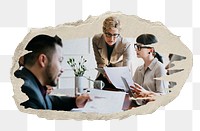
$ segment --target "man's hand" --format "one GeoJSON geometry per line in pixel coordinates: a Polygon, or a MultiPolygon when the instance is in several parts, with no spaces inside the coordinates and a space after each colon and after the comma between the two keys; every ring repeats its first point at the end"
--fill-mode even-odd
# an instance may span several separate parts
{"type": "Polygon", "coordinates": [[[47,94],[52,94],[50,93],[54,90],[52,86],[46,85],[47,89],[47,94]]]}
{"type": "Polygon", "coordinates": [[[87,101],[91,101],[91,99],[89,95],[88,94],[84,94],[82,95],[77,97],[76,100],[76,104],[78,108],[80,108],[84,107],[87,102],[87,101]]]}

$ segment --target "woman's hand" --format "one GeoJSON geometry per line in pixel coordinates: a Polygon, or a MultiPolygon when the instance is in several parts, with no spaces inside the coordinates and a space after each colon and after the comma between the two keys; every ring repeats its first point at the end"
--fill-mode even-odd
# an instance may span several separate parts
{"type": "Polygon", "coordinates": [[[156,96],[156,93],[146,90],[141,86],[139,84],[135,83],[134,82],[134,86],[131,86],[132,90],[133,91],[136,98],[147,98],[149,101],[156,100],[152,97],[156,96]]]}

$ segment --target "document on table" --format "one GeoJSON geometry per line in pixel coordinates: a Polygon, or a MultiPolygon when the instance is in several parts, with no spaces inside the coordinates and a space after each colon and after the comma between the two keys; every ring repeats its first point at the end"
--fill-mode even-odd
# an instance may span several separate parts
{"type": "Polygon", "coordinates": [[[109,91],[94,89],[90,89],[90,90],[89,94],[92,100],[93,101],[88,101],[82,110],[82,112],[87,112],[104,113],[102,114],[109,113],[114,113],[124,111],[122,110],[125,97],[125,94],[127,93],[123,92],[109,91]]]}
{"type": "Polygon", "coordinates": [[[125,86],[123,81],[122,78],[122,77],[126,79],[126,81],[130,84],[128,85],[133,85],[134,83],[132,79],[131,73],[128,67],[124,66],[126,67],[104,67],[104,69],[108,77],[114,86],[117,88],[125,90],[127,93],[128,89],[125,86]]]}

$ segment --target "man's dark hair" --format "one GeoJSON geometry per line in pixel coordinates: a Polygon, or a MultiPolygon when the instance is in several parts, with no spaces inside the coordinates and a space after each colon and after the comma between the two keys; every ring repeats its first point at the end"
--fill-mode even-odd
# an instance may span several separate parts
{"type": "Polygon", "coordinates": [[[51,58],[55,50],[56,44],[62,47],[62,42],[61,38],[60,38],[56,35],[57,36],[53,37],[47,35],[41,34],[42,35],[38,35],[31,39],[27,45],[25,49],[26,50],[31,51],[33,51],[29,53],[24,56],[24,65],[32,66],[36,61],[39,55],[41,54],[45,54],[47,56],[48,60],[52,61],[51,60],[51,58]]]}

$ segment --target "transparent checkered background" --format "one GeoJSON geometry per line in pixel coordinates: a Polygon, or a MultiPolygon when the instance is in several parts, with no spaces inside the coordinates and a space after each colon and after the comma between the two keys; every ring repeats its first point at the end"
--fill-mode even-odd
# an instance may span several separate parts
{"type": "Polygon", "coordinates": [[[142,131],[146,130],[161,131],[170,131],[174,130],[181,131],[200,131],[200,82],[199,77],[200,69],[197,64],[200,64],[200,19],[199,15],[200,9],[200,0],[97,0],[75,0],[71,1],[67,0],[17,0],[0,0],[0,37],[1,41],[0,48],[0,124],[0,130],[7,130],[11,131],[15,130],[24,131],[46,130],[51,131],[64,131],[68,130],[73,131],[118,131],[125,130],[142,131]],[[165,107],[161,108],[152,114],[141,116],[132,116],[124,120],[96,121],[52,120],[48,120],[32,115],[19,112],[12,97],[13,93],[12,87],[9,76],[9,72],[11,67],[11,60],[16,47],[22,40],[28,32],[30,28],[37,28],[51,26],[55,26],[63,23],[76,21],[81,19],[85,20],[90,15],[99,15],[107,11],[120,11],[123,13],[131,15],[138,15],[139,17],[153,21],[160,21],[165,25],[176,35],[181,36],[181,39],[193,53],[193,68],[191,73],[179,96],[172,102],[165,107]]]}

